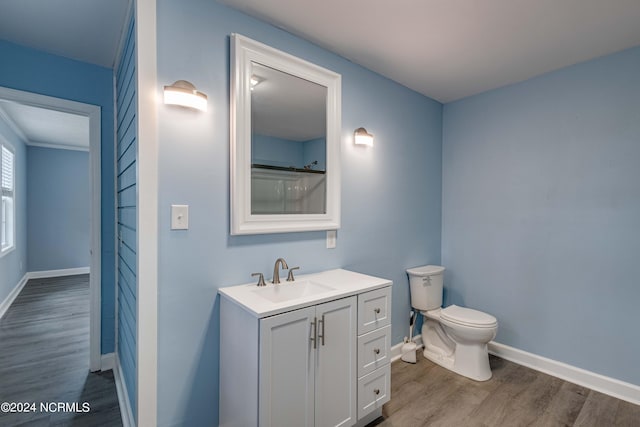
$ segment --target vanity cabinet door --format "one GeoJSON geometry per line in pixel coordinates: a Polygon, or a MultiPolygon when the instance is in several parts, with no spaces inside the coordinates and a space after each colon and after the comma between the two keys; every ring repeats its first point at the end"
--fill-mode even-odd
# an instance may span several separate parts
{"type": "Polygon", "coordinates": [[[311,339],[316,332],[314,323],[316,316],[314,306],[265,318],[260,320],[260,337],[259,426],[266,427],[299,426],[314,427],[314,375],[316,351],[311,339]]]}
{"type": "Polygon", "coordinates": [[[316,307],[316,316],[318,323],[318,338],[315,381],[315,427],[351,426],[357,422],[356,376],[357,362],[356,330],[357,326],[357,300],[355,296],[321,304],[316,307]]]}

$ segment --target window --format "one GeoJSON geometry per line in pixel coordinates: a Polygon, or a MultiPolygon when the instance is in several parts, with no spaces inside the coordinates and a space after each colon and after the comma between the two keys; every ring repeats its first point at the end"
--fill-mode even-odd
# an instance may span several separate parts
{"type": "Polygon", "coordinates": [[[14,248],[15,244],[14,227],[15,210],[14,179],[14,167],[15,163],[14,154],[7,145],[1,144],[0,156],[1,172],[1,194],[2,198],[1,215],[0,242],[1,240],[0,254],[3,254],[14,248]]]}

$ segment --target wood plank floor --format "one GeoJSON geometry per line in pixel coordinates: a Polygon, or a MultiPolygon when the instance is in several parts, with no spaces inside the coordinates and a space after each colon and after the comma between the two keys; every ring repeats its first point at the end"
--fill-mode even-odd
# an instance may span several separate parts
{"type": "Polygon", "coordinates": [[[493,376],[491,380],[484,382],[476,382],[453,373],[427,360],[418,352],[418,363],[414,365],[399,361],[392,363],[391,390],[391,400],[383,408],[383,417],[371,424],[380,427],[419,427],[423,426],[466,427],[521,426],[548,427],[564,426],[597,427],[625,426],[640,427],[640,407],[493,356],[490,360],[493,376]]]}
{"type": "Polygon", "coordinates": [[[35,402],[37,411],[27,413],[12,413],[0,412],[0,426],[122,426],[113,372],[89,373],[89,275],[79,275],[58,278],[34,279],[29,281],[0,321],[0,402],[35,402]],[[58,402],[78,403],[80,411],[84,402],[89,404],[90,412],[41,411],[40,403],[48,404],[58,402]]]}

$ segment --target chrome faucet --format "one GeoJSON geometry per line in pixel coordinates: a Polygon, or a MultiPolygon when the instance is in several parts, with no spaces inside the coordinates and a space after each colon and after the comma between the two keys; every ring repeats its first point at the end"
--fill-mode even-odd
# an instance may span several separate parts
{"type": "Polygon", "coordinates": [[[275,284],[280,284],[279,269],[280,271],[279,263],[283,269],[288,269],[288,266],[286,262],[283,258],[278,258],[275,263],[274,268],[272,283],[275,284]]]}

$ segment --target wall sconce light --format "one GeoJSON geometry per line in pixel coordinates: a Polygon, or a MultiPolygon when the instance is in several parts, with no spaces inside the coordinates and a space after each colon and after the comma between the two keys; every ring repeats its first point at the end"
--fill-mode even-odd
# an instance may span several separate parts
{"type": "Polygon", "coordinates": [[[367,132],[365,128],[361,127],[354,131],[354,143],[358,145],[362,145],[373,146],[373,135],[367,132]]]}
{"type": "Polygon", "coordinates": [[[184,80],[179,80],[168,86],[164,86],[164,104],[177,105],[197,109],[203,111],[207,111],[207,95],[197,90],[193,84],[184,80]]]}

